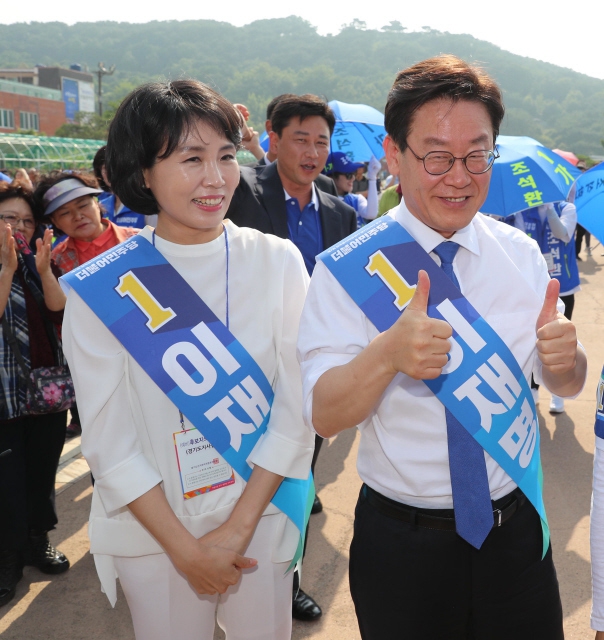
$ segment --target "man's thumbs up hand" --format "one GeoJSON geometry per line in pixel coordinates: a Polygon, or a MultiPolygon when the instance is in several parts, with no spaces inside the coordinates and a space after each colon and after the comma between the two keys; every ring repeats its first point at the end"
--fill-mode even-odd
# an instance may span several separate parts
{"type": "Polygon", "coordinates": [[[450,349],[449,339],[452,335],[452,329],[446,321],[431,318],[427,315],[430,281],[427,273],[421,269],[418,274],[418,283],[413,297],[403,313],[393,326],[376,338],[382,345],[392,370],[404,373],[415,379],[433,379],[439,376],[448,360],[447,354],[450,349]]]}
{"type": "Polygon", "coordinates": [[[538,355],[545,369],[549,370],[552,374],[563,374],[574,368],[576,363],[577,343],[576,331],[574,326],[571,322],[558,312],[556,307],[560,286],[558,280],[552,279],[548,284],[543,305],[536,324],[537,334],[537,347],[538,355]]]}
{"type": "Polygon", "coordinates": [[[559,281],[555,279],[551,279],[547,287],[544,302],[536,324],[537,331],[547,324],[554,321],[558,318],[558,314],[557,305],[560,287],[559,281]]]}
{"type": "Polygon", "coordinates": [[[428,274],[423,270],[418,271],[418,280],[415,292],[405,311],[405,312],[412,311],[422,312],[423,314],[427,315],[428,302],[430,289],[430,280],[428,274]]]}

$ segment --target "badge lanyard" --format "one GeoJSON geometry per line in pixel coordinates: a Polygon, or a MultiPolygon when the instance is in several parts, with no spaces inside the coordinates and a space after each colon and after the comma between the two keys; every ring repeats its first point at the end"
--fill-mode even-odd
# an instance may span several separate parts
{"type": "MultiPolygon", "coordinates": [[[[226,326],[228,330],[230,330],[229,313],[229,244],[226,226],[222,222],[225,242],[226,264],[226,284],[225,288],[226,300],[226,326]]],[[[181,431],[185,431],[184,417],[181,411],[179,411],[181,431]]],[[[152,236],[152,243],[155,248],[155,241],[156,233],[154,228],[152,236]]]]}

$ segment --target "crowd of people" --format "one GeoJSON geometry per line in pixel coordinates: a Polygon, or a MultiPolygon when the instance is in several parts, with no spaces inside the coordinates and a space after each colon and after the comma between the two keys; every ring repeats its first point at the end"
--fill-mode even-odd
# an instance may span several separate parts
{"type": "MultiPolygon", "coordinates": [[[[53,482],[65,437],[79,435],[94,481],[89,528],[90,548],[104,593],[115,606],[119,578],[139,640],[212,639],[216,621],[230,640],[290,639],[293,618],[310,622],[322,616],[321,604],[300,587],[310,516],[324,508],[311,486],[322,441],[352,427],[360,430],[357,469],[362,480],[350,553],[350,588],[363,640],[418,638],[563,639],[562,610],[541,489],[538,426],[534,407],[541,384],[551,393],[550,412],[557,413],[584,389],[587,360],[572,321],[580,243],[574,204],[563,202],[534,207],[503,221],[477,214],[486,198],[504,106],[499,86],[481,70],[453,56],[438,56],[399,72],[386,101],[384,149],[389,176],[378,158],[361,164],[329,148],[336,118],[325,100],[312,94],[277,96],[267,107],[268,152],[260,148],[258,132],[247,126],[248,110],[194,79],[142,85],[123,101],[89,173],[67,169],[30,178],[25,171],[0,183],[0,381],[4,400],[0,412],[0,607],[12,600],[26,564],[52,575],[69,570],[69,559],[49,542],[48,534],[57,524],[53,482]],[[66,404],[32,410],[33,380],[38,370],[63,367],[68,363],[75,396],[66,404]],[[257,157],[255,165],[239,166],[235,154],[242,145],[257,157]]],[[[595,590],[593,624],[604,639],[604,591],[595,590]]],[[[604,511],[604,498],[597,492],[595,508],[604,511]]]]}

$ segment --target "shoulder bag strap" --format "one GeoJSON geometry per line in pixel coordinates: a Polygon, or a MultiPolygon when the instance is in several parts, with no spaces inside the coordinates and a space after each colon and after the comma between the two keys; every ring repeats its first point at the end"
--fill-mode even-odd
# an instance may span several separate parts
{"type": "Polygon", "coordinates": [[[40,312],[51,347],[55,355],[55,360],[57,365],[63,364],[64,360],[62,356],[62,347],[58,338],[55,326],[49,318],[46,312],[46,307],[43,295],[35,285],[35,283],[30,283],[27,278],[24,277],[23,279],[28,289],[32,295],[37,305],[40,312]]]}

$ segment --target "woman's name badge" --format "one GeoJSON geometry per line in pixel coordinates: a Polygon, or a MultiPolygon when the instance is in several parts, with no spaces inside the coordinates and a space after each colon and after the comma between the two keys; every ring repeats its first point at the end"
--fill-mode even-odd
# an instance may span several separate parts
{"type": "Polygon", "coordinates": [[[189,430],[175,432],[173,436],[184,499],[188,499],[235,483],[234,472],[229,464],[225,460],[197,429],[187,429],[189,430]]]}

